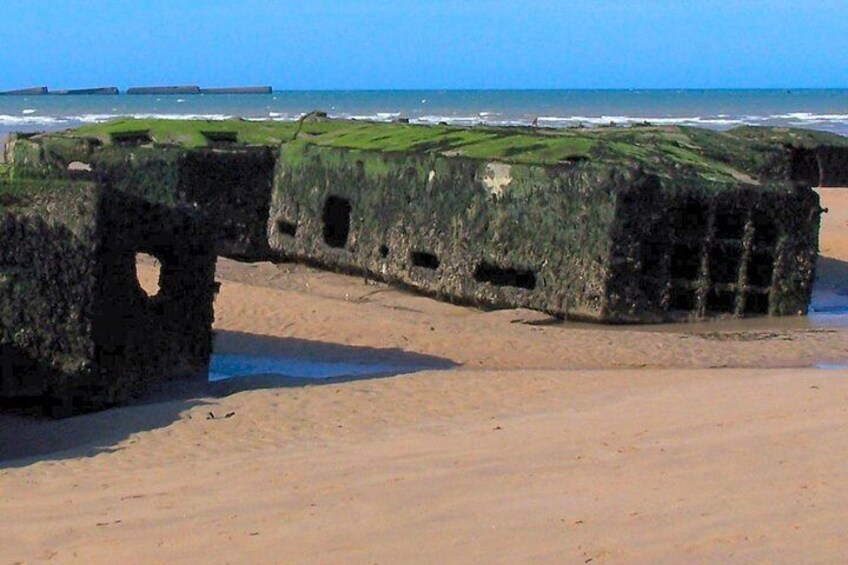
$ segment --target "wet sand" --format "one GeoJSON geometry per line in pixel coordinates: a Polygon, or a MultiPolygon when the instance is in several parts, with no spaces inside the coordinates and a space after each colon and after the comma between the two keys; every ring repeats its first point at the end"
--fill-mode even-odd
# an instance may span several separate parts
{"type": "MultiPolygon", "coordinates": [[[[393,377],[304,382],[265,375],[214,383],[176,384],[158,389],[136,405],[55,423],[0,415],[0,562],[51,560],[58,562],[411,562],[835,562],[848,552],[848,528],[843,523],[846,474],[848,369],[814,370],[813,364],[848,364],[848,328],[811,324],[802,318],[665,327],[607,327],[552,323],[548,317],[529,311],[484,312],[437,302],[382,285],[293,265],[245,265],[223,260],[218,264],[222,288],[216,304],[217,352],[357,363],[383,363],[398,368],[393,377]]],[[[818,287],[848,293],[848,189],[823,189],[824,222],[818,287]]],[[[141,281],[151,285],[155,271],[149,263],[140,268],[141,281]]]]}

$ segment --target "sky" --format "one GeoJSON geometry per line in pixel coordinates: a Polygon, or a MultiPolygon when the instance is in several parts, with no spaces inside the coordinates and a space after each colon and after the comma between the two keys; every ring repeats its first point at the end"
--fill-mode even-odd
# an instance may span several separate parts
{"type": "Polygon", "coordinates": [[[278,89],[307,90],[317,89],[682,88],[848,88],[848,0],[414,0],[0,0],[0,90],[44,84],[53,88],[182,84],[206,86],[271,85],[278,89]]]}

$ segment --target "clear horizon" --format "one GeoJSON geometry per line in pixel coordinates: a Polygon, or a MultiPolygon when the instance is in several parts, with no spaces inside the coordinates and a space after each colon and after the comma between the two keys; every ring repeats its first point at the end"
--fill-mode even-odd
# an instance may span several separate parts
{"type": "Polygon", "coordinates": [[[317,0],[304,6],[266,0],[184,2],[97,0],[11,0],[5,4],[0,36],[7,47],[0,56],[0,91],[44,85],[54,89],[184,84],[206,86],[269,85],[284,91],[371,90],[659,90],[843,89],[848,86],[848,40],[843,27],[848,18],[848,1],[830,0],[801,5],[787,0],[719,0],[699,4],[664,0],[541,0],[523,3],[492,0],[445,1],[317,0]]]}

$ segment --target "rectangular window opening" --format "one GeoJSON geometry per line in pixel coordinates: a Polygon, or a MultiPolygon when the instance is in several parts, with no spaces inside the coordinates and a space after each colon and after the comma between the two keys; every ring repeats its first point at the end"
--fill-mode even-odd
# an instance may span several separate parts
{"type": "Polygon", "coordinates": [[[762,211],[758,211],[753,214],[752,219],[754,230],[754,244],[759,247],[775,248],[778,236],[778,227],[774,219],[762,211]]]}
{"type": "Polygon", "coordinates": [[[440,261],[437,256],[431,253],[422,251],[413,251],[410,255],[410,260],[413,266],[434,270],[438,269],[440,265],[440,261]]]}
{"type": "Polygon", "coordinates": [[[747,273],[747,281],[749,285],[759,287],[770,287],[772,282],[774,263],[774,258],[771,253],[763,252],[752,252],[749,258],[747,273]]]}
{"type": "Polygon", "coordinates": [[[295,223],[282,219],[278,219],[276,223],[277,230],[281,235],[285,235],[291,237],[295,237],[297,232],[297,226],[295,223]]]}
{"type": "Polygon", "coordinates": [[[329,196],[325,202],[322,216],[323,226],[323,235],[325,243],[329,246],[335,248],[342,248],[346,246],[348,240],[350,229],[350,220],[352,207],[348,200],[337,196],[329,196]]]}
{"type": "Polygon", "coordinates": [[[485,262],[477,266],[474,275],[476,281],[482,283],[488,283],[495,286],[514,287],[529,290],[535,289],[536,285],[536,274],[533,270],[510,268],[504,268],[485,262]]]}
{"type": "Polygon", "coordinates": [[[659,233],[652,233],[645,237],[640,246],[640,259],[642,275],[655,278],[664,278],[666,266],[666,256],[670,246],[669,242],[670,238],[659,233]]]}

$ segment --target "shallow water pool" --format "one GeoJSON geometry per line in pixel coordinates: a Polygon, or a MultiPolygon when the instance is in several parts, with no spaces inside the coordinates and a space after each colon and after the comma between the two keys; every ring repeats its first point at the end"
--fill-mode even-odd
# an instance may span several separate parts
{"type": "Polygon", "coordinates": [[[209,371],[209,381],[217,381],[234,378],[256,376],[275,376],[294,379],[319,379],[346,378],[373,376],[384,376],[419,371],[428,367],[381,363],[355,363],[339,361],[325,361],[287,356],[256,355],[232,353],[212,354],[209,371]]]}

